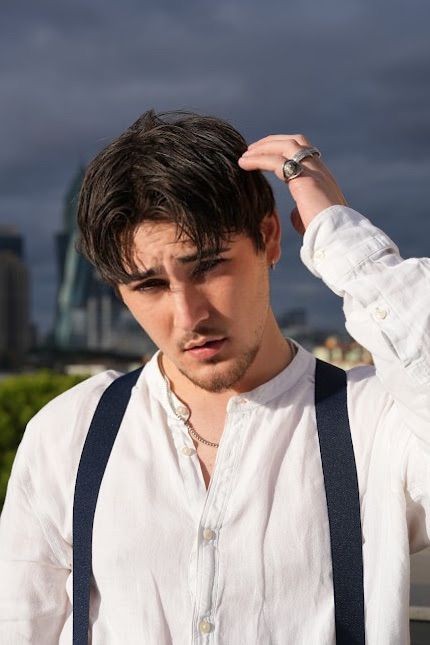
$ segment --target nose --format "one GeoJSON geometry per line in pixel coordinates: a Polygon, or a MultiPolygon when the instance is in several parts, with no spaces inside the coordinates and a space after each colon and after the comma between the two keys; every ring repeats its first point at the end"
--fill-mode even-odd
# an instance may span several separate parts
{"type": "Polygon", "coordinates": [[[199,324],[209,318],[209,303],[207,298],[203,292],[198,288],[192,285],[184,285],[179,288],[172,291],[172,296],[174,311],[174,318],[175,326],[182,331],[190,332],[196,329],[199,324]]]}

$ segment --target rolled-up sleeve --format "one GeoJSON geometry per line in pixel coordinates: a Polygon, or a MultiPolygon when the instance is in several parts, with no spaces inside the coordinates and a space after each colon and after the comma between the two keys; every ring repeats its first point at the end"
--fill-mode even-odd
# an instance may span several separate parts
{"type": "Polygon", "coordinates": [[[383,232],[362,215],[351,208],[340,206],[333,206],[319,213],[305,232],[300,253],[303,262],[312,273],[323,280],[329,288],[342,298],[346,329],[354,339],[371,352],[377,375],[386,391],[392,396],[405,423],[422,443],[422,447],[430,454],[430,258],[403,259],[396,244],[383,232]]]}
{"type": "Polygon", "coordinates": [[[430,545],[430,258],[403,259],[396,244],[382,231],[361,214],[347,207],[333,206],[319,213],[305,232],[301,253],[302,261],[313,274],[322,279],[333,292],[342,297],[346,328],[354,339],[371,352],[375,366],[375,372],[385,390],[392,398],[398,418],[397,427],[404,427],[406,433],[400,471],[397,475],[405,493],[405,510],[409,536],[410,552],[416,552],[430,545]]]}

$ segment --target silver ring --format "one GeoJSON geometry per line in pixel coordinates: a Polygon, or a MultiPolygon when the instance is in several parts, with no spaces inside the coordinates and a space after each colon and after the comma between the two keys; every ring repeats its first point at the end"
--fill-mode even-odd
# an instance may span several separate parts
{"type": "Polygon", "coordinates": [[[294,159],[286,159],[282,167],[282,172],[286,182],[298,176],[303,172],[304,168],[299,162],[294,159]]]}
{"type": "Polygon", "coordinates": [[[313,157],[315,154],[317,157],[321,157],[321,152],[315,147],[304,147],[294,154],[291,159],[294,161],[299,162],[303,160],[304,158],[309,157],[313,157]]]}

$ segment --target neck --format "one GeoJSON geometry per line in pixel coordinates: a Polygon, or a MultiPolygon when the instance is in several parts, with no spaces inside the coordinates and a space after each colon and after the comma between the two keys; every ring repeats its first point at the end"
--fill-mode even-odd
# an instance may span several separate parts
{"type": "Polygon", "coordinates": [[[222,392],[217,393],[204,390],[193,383],[174,366],[164,355],[160,354],[159,364],[162,371],[169,380],[171,388],[177,396],[193,410],[211,410],[215,413],[225,411],[228,401],[232,396],[250,391],[272,379],[290,364],[296,353],[283,336],[272,311],[270,310],[266,326],[258,352],[253,362],[241,379],[230,388],[222,392]]]}

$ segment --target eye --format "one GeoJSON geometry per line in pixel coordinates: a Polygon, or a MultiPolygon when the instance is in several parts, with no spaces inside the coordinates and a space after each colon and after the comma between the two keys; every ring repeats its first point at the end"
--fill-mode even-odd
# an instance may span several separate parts
{"type": "MultiPolygon", "coordinates": [[[[218,266],[223,262],[228,262],[227,258],[216,258],[213,260],[209,260],[205,262],[201,262],[194,270],[192,274],[193,278],[197,278],[214,269],[218,266]]],[[[153,292],[166,286],[166,282],[164,282],[159,280],[157,281],[152,280],[147,282],[142,282],[141,284],[137,284],[133,289],[133,291],[148,292],[153,292]]]]}
{"type": "Polygon", "coordinates": [[[216,258],[208,261],[203,261],[194,269],[193,274],[194,277],[198,277],[212,270],[218,266],[222,263],[228,260],[225,258],[216,258]]]}
{"type": "Polygon", "coordinates": [[[150,281],[152,282],[147,282],[139,284],[136,285],[133,289],[133,291],[142,292],[149,292],[154,291],[165,286],[165,283],[160,281],[150,281]]]}

